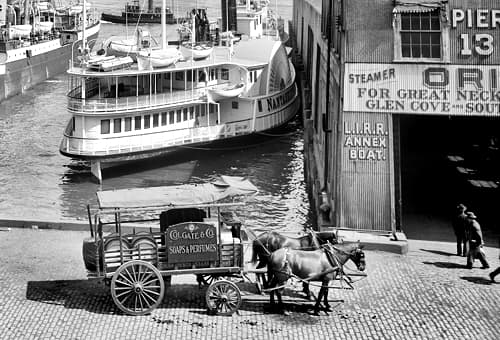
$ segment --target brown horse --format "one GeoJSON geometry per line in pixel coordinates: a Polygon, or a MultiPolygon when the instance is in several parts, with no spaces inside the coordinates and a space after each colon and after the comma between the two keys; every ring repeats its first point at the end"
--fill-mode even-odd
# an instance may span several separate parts
{"type": "MultiPolygon", "coordinates": [[[[314,308],[315,315],[319,314],[321,298],[324,298],[325,311],[331,311],[328,301],[328,285],[331,280],[335,279],[345,263],[350,259],[354,262],[360,271],[364,271],[365,267],[365,256],[362,250],[363,247],[357,242],[335,245],[325,244],[321,249],[310,251],[306,251],[283,248],[277,250],[270,256],[268,266],[268,276],[271,288],[282,286],[292,275],[301,279],[309,281],[320,281],[322,284],[314,308]]],[[[281,294],[284,288],[271,290],[270,295],[270,303],[274,307],[274,293],[278,298],[278,308],[283,312],[283,306],[281,294]]]]}
{"type": "MultiPolygon", "coordinates": [[[[258,269],[266,267],[271,254],[278,249],[286,247],[291,249],[310,250],[319,249],[321,245],[328,243],[334,244],[337,243],[336,233],[327,231],[323,232],[316,232],[310,229],[306,229],[307,233],[306,235],[296,238],[286,236],[274,231],[270,231],[262,233],[253,241],[252,246],[253,251],[251,263],[259,262],[256,268],[258,269]]],[[[262,281],[264,288],[267,288],[268,282],[263,274],[257,274],[257,279],[262,281]]],[[[303,290],[309,300],[310,297],[310,292],[308,284],[304,282],[303,286],[303,290]]]]}

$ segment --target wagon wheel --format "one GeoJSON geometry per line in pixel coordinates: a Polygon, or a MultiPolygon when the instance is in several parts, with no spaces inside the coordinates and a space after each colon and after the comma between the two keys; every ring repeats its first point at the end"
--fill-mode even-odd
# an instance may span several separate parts
{"type": "Polygon", "coordinates": [[[198,274],[197,276],[197,280],[199,284],[202,284],[208,286],[215,282],[215,281],[219,279],[219,277],[218,275],[208,274],[198,274]]]}
{"type": "Polygon", "coordinates": [[[239,288],[233,283],[229,281],[225,280],[220,280],[212,283],[208,288],[206,294],[206,301],[208,309],[211,312],[220,315],[230,315],[238,310],[242,302],[241,295],[239,288]]]}
{"type": "Polygon", "coordinates": [[[141,315],[148,314],[160,304],[163,298],[165,289],[163,279],[159,271],[151,264],[147,262],[134,260],[126,263],[119,267],[113,276],[111,282],[111,293],[113,300],[119,309],[128,314],[135,315],[141,315]]]}

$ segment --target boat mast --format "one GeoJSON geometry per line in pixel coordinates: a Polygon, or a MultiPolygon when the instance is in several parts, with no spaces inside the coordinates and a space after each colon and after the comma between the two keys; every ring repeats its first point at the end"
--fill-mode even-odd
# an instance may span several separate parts
{"type": "Polygon", "coordinates": [[[162,11],[161,16],[162,36],[162,49],[164,49],[164,51],[167,47],[167,36],[166,17],[166,0],[162,0],[162,11]]]}
{"type": "Polygon", "coordinates": [[[86,0],[83,0],[83,15],[82,26],[83,24],[82,33],[82,43],[83,55],[86,56],[87,52],[87,46],[86,27],[87,12],[86,5],[86,0]]]}

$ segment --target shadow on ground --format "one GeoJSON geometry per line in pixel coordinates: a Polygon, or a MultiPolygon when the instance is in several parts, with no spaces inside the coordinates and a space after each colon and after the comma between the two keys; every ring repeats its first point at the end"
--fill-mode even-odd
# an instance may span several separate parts
{"type": "Polygon", "coordinates": [[[461,279],[477,284],[485,285],[489,285],[496,284],[489,279],[490,278],[479,276],[463,276],[465,277],[460,277],[461,279]]]}
{"type": "MultiPolygon", "coordinates": [[[[46,304],[60,305],[70,309],[79,309],[98,314],[124,314],[115,306],[110,292],[110,288],[98,280],[56,280],[54,281],[29,281],[27,285],[26,296],[28,300],[46,304]]],[[[174,284],[167,288],[162,303],[158,308],[164,309],[189,308],[192,313],[207,314],[205,298],[206,286],[199,287],[198,284],[174,284]]],[[[281,314],[276,310],[270,308],[268,294],[258,294],[255,284],[246,282],[238,282],[237,284],[241,291],[242,299],[240,310],[271,314],[281,314]]],[[[286,309],[293,313],[302,314],[306,317],[311,313],[315,300],[305,300],[303,293],[286,289],[283,298],[286,309]]],[[[342,304],[339,300],[329,299],[333,309],[342,304]]]]}
{"type": "Polygon", "coordinates": [[[463,264],[459,264],[451,262],[431,262],[425,261],[422,263],[429,265],[433,265],[439,268],[458,269],[465,269],[467,265],[463,264]]]}
{"type": "Polygon", "coordinates": [[[448,252],[438,250],[424,249],[419,249],[422,251],[428,252],[439,255],[450,256],[456,256],[456,254],[448,252]]]}

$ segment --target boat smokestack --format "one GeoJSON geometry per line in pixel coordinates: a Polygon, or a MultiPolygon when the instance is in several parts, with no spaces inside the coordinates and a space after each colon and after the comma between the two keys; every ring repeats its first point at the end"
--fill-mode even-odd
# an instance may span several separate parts
{"type": "Polygon", "coordinates": [[[222,32],[231,31],[237,31],[237,9],[236,0],[221,0],[222,18],[222,32]]]}

